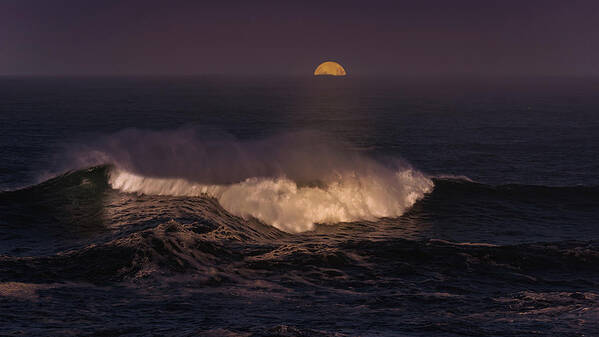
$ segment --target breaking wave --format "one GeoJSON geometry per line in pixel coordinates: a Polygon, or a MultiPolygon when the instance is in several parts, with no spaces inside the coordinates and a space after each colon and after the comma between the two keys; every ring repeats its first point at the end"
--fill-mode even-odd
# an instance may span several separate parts
{"type": "Polygon", "coordinates": [[[215,198],[229,213],[246,218],[252,217],[284,231],[295,233],[312,230],[317,223],[334,223],[400,216],[434,187],[433,181],[400,160],[387,160],[384,164],[360,153],[344,150],[348,147],[315,133],[292,133],[255,141],[238,141],[229,136],[208,134],[197,128],[170,131],[154,131],[128,130],[106,137],[94,145],[82,147],[71,153],[80,167],[87,167],[109,163],[113,168],[109,174],[109,183],[113,188],[130,193],[194,197],[206,196],[215,198]]]}
{"type": "Polygon", "coordinates": [[[210,185],[191,182],[183,179],[171,178],[149,178],[117,169],[111,172],[109,181],[112,187],[121,191],[155,195],[188,196],[208,196],[216,198],[223,207],[231,213],[245,218],[253,217],[284,231],[291,232],[301,232],[313,229],[314,223],[335,223],[362,220],[372,220],[383,217],[397,217],[433,188],[432,182],[417,171],[407,170],[391,173],[387,176],[365,176],[355,175],[340,177],[324,186],[300,186],[295,182],[287,178],[249,178],[239,183],[228,185],[210,185]]]}

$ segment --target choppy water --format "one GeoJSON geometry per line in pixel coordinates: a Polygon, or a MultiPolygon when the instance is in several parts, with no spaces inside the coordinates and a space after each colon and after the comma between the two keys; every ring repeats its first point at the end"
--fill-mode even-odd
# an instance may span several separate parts
{"type": "Polygon", "coordinates": [[[599,177],[599,103],[595,96],[599,83],[591,80],[511,81],[499,83],[409,83],[360,79],[98,78],[94,79],[8,78],[0,79],[0,301],[0,335],[37,335],[382,336],[590,336],[599,334],[599,177]]]}

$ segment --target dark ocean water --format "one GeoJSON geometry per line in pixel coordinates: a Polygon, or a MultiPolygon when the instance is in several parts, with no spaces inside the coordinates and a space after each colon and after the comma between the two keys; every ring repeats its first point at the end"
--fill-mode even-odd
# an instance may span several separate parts
{"type": "Polygon", "coordinates": [[[586,79],[466,81],[412,81],[351,78],[255,78],[193,77],[185,78],[0,78],[0,335],[181,336],[599,336],[599,80],[586,79]]]}

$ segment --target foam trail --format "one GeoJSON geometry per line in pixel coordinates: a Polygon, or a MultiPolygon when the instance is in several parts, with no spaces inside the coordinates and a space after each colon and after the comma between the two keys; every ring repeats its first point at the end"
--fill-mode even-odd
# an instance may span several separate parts
{"type": "Polygon", "coordinates": [[[188,196],[210,196],[216,198],[223,207],[233,214],[246,218],[251,216],[284,231],[295,233],[313,229],[315,223],[335,223],[360,220],[372,220],[382,217],[398,217],[426,193],[430,192],[433,186],[432,182],[420,173],[410,169],[396,172],[389,177],[354,175],[340,178],[326,186],[299,186],[293,181],[287,178],[249,178],[239,183],[227,185],[209,185],[190,182],[184,179],[170,178],[148,178],[125,171],[116,169],[111,172],[109,181],[112,187],[127,192],[155,195],[188,196]]]}
{"type": "Polygon", "coordinates": [[[437,175],[432,178],[447,180],[460,181],[474,183],[475,181],[468,177],[464,175],[440,174],[442,175],[437,175]]]}

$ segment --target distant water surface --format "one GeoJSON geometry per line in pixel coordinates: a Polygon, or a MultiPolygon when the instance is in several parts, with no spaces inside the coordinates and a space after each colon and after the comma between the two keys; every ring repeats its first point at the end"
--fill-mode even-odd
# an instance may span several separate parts
{"type": "Polygon", "coordinates": [[[0,335],[71,335],[348,336],[528,336],[599,336],[599,175],[599,80],[593,79],[496,80],[412,80],[355,78],[236,78],[210,76],[177,78],[0,78],[0,313],[0,335]]]}

